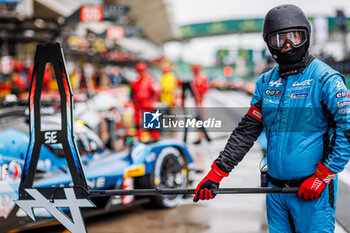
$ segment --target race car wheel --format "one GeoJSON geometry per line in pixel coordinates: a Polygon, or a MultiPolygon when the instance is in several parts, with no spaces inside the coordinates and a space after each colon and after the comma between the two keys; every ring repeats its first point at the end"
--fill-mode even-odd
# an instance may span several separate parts
{"type": "MultiPolygon", "coordinates": [[[[162,189],[181,188],[186,188],[188,181],[188,176],[187,167],[183,157],[178,149],[171,147],[165,147],[159,154],[156,160],[153,175],[153,180],[154,188],[162,189]]],[[[152,202],[156,207],[165,208],[170,208],[174,207],[179,204],[184,195],[165,195],[163,196],[158,196],[152,197],[152,202]]]]}

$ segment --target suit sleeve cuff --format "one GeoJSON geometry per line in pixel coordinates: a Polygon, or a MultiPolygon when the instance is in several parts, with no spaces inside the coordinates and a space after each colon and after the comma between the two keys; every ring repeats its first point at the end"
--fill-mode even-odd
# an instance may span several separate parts
{"type": "Polygon", "coordinates": [[[215,172],[215,173],[219,175],[219,176],[226,177],[230,174],[228,173],[223,171],[216,165],[215,160],[214,161],[211,167],[215,172]]]}

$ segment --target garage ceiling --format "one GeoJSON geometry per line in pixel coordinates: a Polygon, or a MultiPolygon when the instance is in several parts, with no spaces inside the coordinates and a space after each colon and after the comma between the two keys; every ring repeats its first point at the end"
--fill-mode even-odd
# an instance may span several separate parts
{"type": "MultiPolygon", "coordinates": [[[[131,9],[127,16],[133,25],[142,27],[143,31],[145,37],[158,45],[161,45],[168,41],[174,40],[179,38],[179,29],[175,24],[173,20],[171,2],[167,0],[111,0],[108,3],[113,4],[129,5],[131,9]]],[[[60,16],[67,17],[80,7],[82,3],[81,0],[26,0],[29,1],[33,1],[35,16],[45,18],[56,18],[60,16]]]]}
{"type": "Polygon", "coordinates": [[[174,22],[171,10],[170,2],[166,0],[116,0],[112,3],[127,5],[131,6],[131,10],[128,14],[128,16],[134,25],[141,26],[146,37],[155,43],[160,45],[168,41],[177,39],[179,35],[179,31],[174,22]]]}

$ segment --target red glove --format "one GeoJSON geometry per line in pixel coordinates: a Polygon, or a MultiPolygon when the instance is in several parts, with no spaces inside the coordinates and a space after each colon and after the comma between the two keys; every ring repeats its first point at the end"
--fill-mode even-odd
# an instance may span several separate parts
{"type": "Polygon", "coordinates": [[[196,190],[195,191],[195,196],[193,200],[194,202],[198,202],[199,198],[201,200],[207,200],[212,199],[217,195],[213,193],[208,189],[212,189],[211,188],[215,189],[219,188],[219,185],[223,177],[227,177],[229,174],[223,171],[219,168],[217,166],[215,162],[216,161],[214,161],[211,167],[212,168],[209,172],[202,180],[197,186],[196,190]]]}
{"type": "Polygon", "coordinates": [[[298,192],[298,196],[307,200],[311,200],[320,198],[320,196],[326,185],[330,183],[330,182],[336,175],[337,174],[331,171],[325,166],[321,163],[319,163],[317,169],[313,175],[313,176],[304,181],[301,185],[298,192]]]}

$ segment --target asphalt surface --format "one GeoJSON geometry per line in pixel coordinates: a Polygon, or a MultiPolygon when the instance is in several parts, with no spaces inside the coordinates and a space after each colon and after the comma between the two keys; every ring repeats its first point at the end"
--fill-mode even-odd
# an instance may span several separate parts
{"type": "MultiPolygon", "coordinates": [[[[141,232],[146,233],[159,233],[163,232],[172,233],[229,233],[268,233],[266,218],[265,201],[265,194],[235,194],[233,195],[218,195],[214,200],[206,201],[201,201],[194,204],[191,199],[184,200],[182,204],[176,208],[159,210],[155,209],[148,209],[141,206],[130,209],[93,218],[86,221],[87,225],[87,229],[89,233],[137,233],[141,232]]],[[[260,182],[259,163],[262,157],[262,153],[258,144],[254,146],[239,165],[232,172],[229,177],[224,179],[221,184],[220,188],[231,187],[259,187],[260,182]]],[[[194,146],[189,143],[192,152],[195,158],[198,168],[203,169],[204,174],[198,174],[197,182],[205,175],[209,168],[211,163],[218,155],[219,151],[223,149],[229,133],[211,133],[212,138],[221,138],[210,143],[204,142],[198,146],[194,146]]],[[[250,97],[242,93],[236,92],[220,92],[213,90],[208,95],[205,103],[208,107],[221,105],[227,107],[245,107],[249,106],[250,97]]],[[[349,207],[350,186],[341,186],[338,204],[340,214],[337,218],[344,226],[350,222],[348,213],[349,207]]],[[[43,230],[42,232],[67,232],[61,227],[56,227],[43,230]]],[[[350,232],[344,230],[337,222],[336,233],[350,232]]],[[[197,137],[196,133],[190,133],[189,138],[189,142],[194,141],[197,137]]],[[[241,116],[235,116],[233,121],[232,128],[238,123],[237,120],[241,116]]],[[[228,116],[232,116],[232,108],[227,113],[228,116]]],[[[182,135],[176,135],[181,139],[182,135]]]]}

